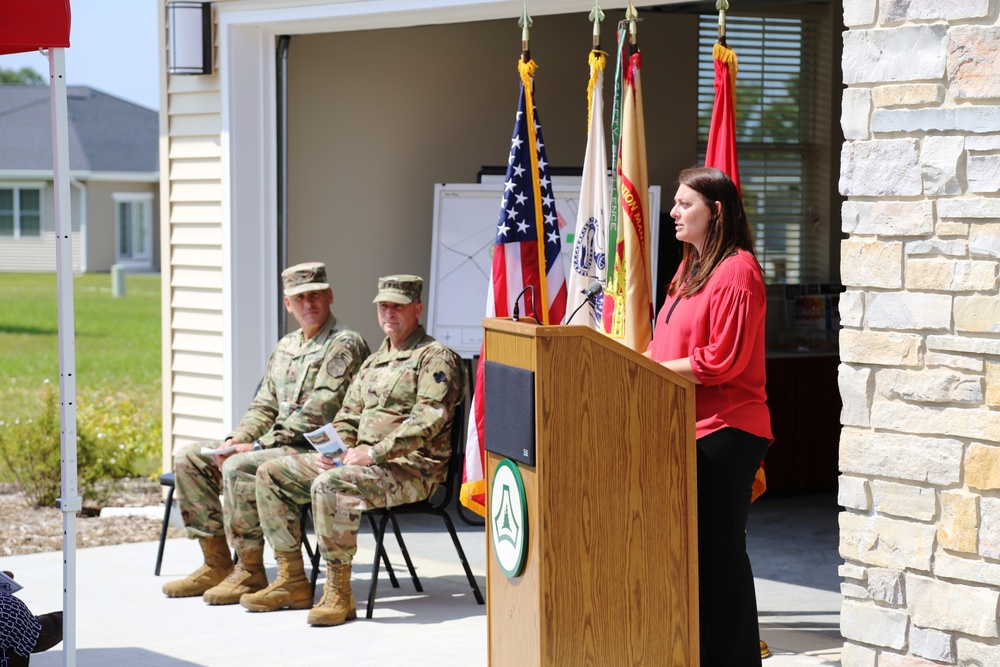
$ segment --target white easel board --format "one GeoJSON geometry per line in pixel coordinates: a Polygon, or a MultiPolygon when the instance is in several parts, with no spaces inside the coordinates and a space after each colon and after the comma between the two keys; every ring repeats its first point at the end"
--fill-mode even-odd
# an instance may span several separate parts
{"type": "MultiPolygon", "coordinates": [[[[427,332],[464,357],[469,358],[479,354],[483,337],[482,322],[485,312],[494,243],[503,187],[502,182],[464,184],[435,184],[432,250],[427,321],[427,332]]],[[[570,271],[577,213],[579,206],[579,178],[553,180],[553,191],[560,228],[564,269],[570,271]]],[[[661,186],[649,186],[651,267],[655,291],[661,186]]]]}

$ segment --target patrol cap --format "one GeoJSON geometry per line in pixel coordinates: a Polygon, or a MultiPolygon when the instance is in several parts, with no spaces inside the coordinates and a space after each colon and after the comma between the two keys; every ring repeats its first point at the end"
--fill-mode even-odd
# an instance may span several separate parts
{"type": "Polygon", "coordinates": [[[325,290],[329,288],[325,264],[321,262],[309,262],[295,265],[284,270],[281,275],[283,283],[284,295],[290,297],[304,292],[325,290]]]}
{"type": "Polygon", "coordinates": [[[420,301],[422,289],[423,279],[415,275],[394,275],[378,278],[378,292],[372,303],[389,302],[406,305],[415,301],[420,301]]]}

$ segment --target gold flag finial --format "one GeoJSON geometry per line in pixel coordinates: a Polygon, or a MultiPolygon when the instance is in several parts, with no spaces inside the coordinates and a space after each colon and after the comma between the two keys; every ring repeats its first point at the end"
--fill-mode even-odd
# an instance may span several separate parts
{"type": "Polygon", "coordinates": [[[625,15],[629,25],[630,44],[636,44],[637,34],[637,28],[638,14],[632,0],[629,0],[625,15]]]}
{"type": "Polygon", "coordinates": [[[729,9],[729,4],[728,0],[716,0],[716,8],[719,12],[718,29],[718,42],[723,45],[726,45],[726,13],[729,9]]]}
{"type": "Polygon", "coordinates": [[[595,0],[594,7],[589,15],[589,19],[593,24],[593,50],[599,50],[600,42],[600,21],[604,20],[605,16],[599,5],[599,0],[595,0]]]}
{"type": "Polygon", "coordinates": [[[523,5],[523,12],[518,21],[518,25],[522,28],[522,50],[526,53],[529,49],[529,29],[534,21],[531,18],[528,13],[526,2],[523,5]]]}

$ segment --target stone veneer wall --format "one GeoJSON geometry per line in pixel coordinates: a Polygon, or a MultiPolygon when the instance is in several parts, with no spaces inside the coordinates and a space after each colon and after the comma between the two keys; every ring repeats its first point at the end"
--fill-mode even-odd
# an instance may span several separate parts
{"type": "Polygon", "coordinates": [[[844,0],[844,98],[842,123],[847,140],[842,149],[840,190],[848,199],[843,208],[842,280],[848,288],[840,302],[842,324],[840,386],[844,407],[840,459],[840,543],[843,602],[841,617],[844,667],[929,667],[933,665],[1000,666],[1000,299],[997,294],[1000,229],[1000,0],[844,0]]]}

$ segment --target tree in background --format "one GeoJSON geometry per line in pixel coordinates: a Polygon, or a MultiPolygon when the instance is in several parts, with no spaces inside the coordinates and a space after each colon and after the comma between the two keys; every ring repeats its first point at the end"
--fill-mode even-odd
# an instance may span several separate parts
{"type": "Polygon", "coordinates": [[[48,82],[43,76],[30,67],[24,67],[19,70],[11,69],[0,67],[0,85],[44,85],[48,82]]]}

